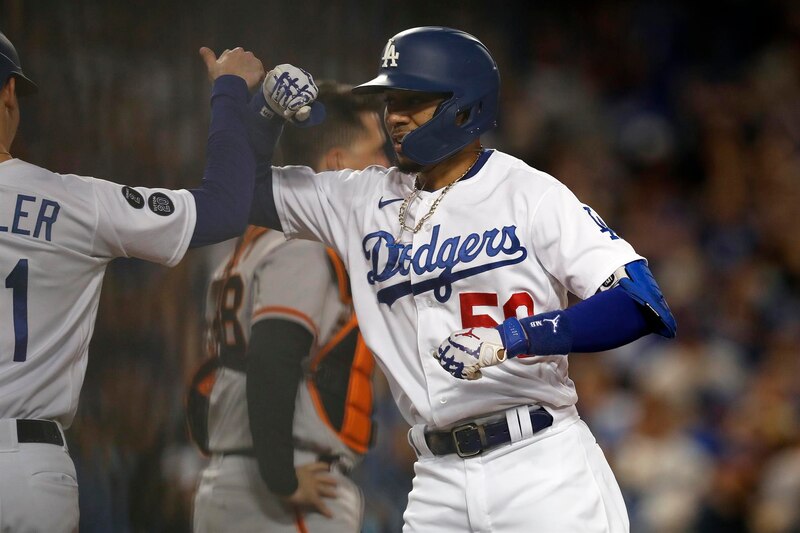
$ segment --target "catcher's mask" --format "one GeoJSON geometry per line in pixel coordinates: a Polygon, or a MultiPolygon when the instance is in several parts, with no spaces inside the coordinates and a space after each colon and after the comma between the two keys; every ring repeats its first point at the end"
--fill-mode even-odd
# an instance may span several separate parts
{"type": "Polygon", "coordinates": [[[392,89],[450,94],[449,98],[442,102],[430,120],[404,137],[403,154],[421,165],[435,164],[453,155],[484,133],[496,127],[500,79],[497,66],[486,47],[476,37],[461,31],[444,27],[419,27],[406,30],[389,39],[380,58],[379,74],[376,78],[354,88],[353,92],[357,94],[377,93],[392,89]]]}

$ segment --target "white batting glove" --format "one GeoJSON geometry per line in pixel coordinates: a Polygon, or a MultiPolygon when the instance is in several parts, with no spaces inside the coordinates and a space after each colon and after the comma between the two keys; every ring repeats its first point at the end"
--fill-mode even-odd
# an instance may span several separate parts
{"type": "Polygon", "coordinates": [[[264,118],[270,118],[276,115],[288,121],[300,123],[308,119],[312,111],[311,106],[317,97],[318,89],[311,74],[304,70],[289,64],[281,64],[272,69],[266,76],[262,85],[262,92],[267,105],[261,108],[260,113],[264,118]]]}
{"type": "Polygon", "coordinates": [[[435,357],[443,368],[456,378],[468,380],[474,380],[482,377],[481,368],[500,364],[506,360],[506,352],[499,332],[493,328],[476,327],[455,331],[444,341],[443,341],[436,352],[435,357]]]}

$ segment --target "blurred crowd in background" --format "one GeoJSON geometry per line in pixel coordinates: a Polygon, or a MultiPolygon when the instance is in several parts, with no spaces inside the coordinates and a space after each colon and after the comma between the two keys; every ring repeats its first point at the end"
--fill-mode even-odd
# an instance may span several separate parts
{"type": "MultiPolygon", "coordinates": [[[[800,231],[792,223],[800,218],[800,4],[791,1],[659,2],[654,1],[526,2],[300,0],[296,2],[69,2],[0,2],[0,27],[18,47],[26,73],[41,85],[39,96],[22,102],[23,123],[12,151],[16,156],[59,172],[92,175],[121,183],[176,188],[196,186],[202,174],[210,89],[196,49],[205,44],[218,51],[240,45],[255,52],[269,67],[290,61],[321,77],[355,84],[373,77],[385,39],[401,30],[416,25],[449,25],[475,34],[491,49],[501,69],[502,89],[500,128],[484,139],[484,145],[504,150],[563,181],[648,259],[678,321],[678,340],[668,342],[654,336],[605,354],[571,354],[569,371],[578,388],[580,412],[598,438],[625,494],[634,533],[800,533],[800,231]]],[[[189,442],[183,416],[183,395],[191,372],[202,357],[203,300],[209,273],[221,253],[215,249],[190,252],[174,270],[130,260],[116,260],[108,269],[78,415],[68,435],[79,473],[82,532],[177,532],[190,530],[191,498],[204,459],[189,442]]],[[[411,480],[413,455],[405,440],[406,428],[379,376],[376,401],[379,432],[376,446],[356,475],[366,494],[365,533],[399,532],[411,480]]]]}

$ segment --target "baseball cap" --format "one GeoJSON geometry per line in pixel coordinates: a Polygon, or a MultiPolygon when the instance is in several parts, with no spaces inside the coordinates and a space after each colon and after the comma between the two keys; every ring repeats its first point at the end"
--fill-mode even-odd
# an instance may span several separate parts
{"type": "Polygon", "coordinates": [[[33,94],[38,91],[37,85],[24,75],[17,52],[13,45],[4,34],[0,31],[0,87],[4,86],[11,74],[17,78],[16,90],[17,96],[23,96],[33,94]]]}

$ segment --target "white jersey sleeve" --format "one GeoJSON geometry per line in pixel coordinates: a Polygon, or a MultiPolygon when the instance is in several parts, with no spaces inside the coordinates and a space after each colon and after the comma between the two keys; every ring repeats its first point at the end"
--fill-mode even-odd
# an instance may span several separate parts
{"type": "Polygon", "coordinates": [[[606,279],[620,266],[641,258],[627,241],[619,237],[589,206],[582,204],[567,187],[559,183],[555,183],[542,197],[535,214],[531,230],[535,254],[546,270],[570,291],[582,299],[592,296],[606,279]]]}
{"type": "Polygon", "coordinates": [[[150,189],[143,187],[129,187],[95,178],[92,182],[92,190],[97,207],[97,224],[94,243],[92,243],[93,253],[101,257],[134,257],[173,266],[179,262],[188,248],[196,223],[196,210],[193,195],[187,190],[150,189]]]}
{"type": "Polygon", "coordinates": [[[276,206],[284,233],[289,238],[299,238],[317,240],[335,248],[340,255],[354,214],[353,206],[361,204],[364,197],[371,192],[370,188],[364,186],[365,180],[381,180],[386,170],[381,167],[369,167],[363,171],[348,170],[325,172],[316,174],[309,167],[290,166],[288,167],[273,167],[273,187],[276,206]]]}

